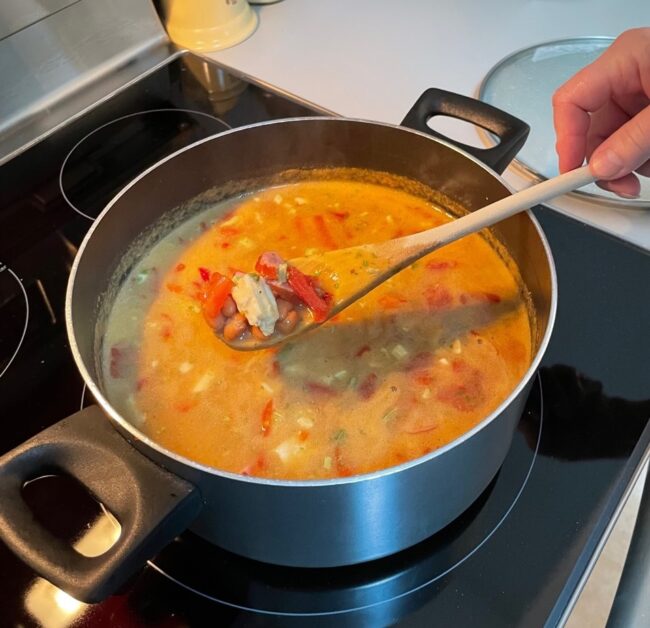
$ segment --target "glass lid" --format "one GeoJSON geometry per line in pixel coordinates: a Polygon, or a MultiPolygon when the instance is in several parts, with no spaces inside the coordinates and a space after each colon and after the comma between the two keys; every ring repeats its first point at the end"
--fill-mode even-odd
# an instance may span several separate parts
{"type": "MultiPolygon", "coordinates": [[[[527,122],[531,128],[529,138],[513,162],[526,172],[527,176],[540,180],[556,176],[558,169],[551,101],[555,90],[578,71],[592,62],[604,52],[613,41],[612,37],[585,37],[544,43],[514,53],[502,60],[490,70],[480,86],[479,98],[527,122]]],[[[623,199],[592,184],[573,194],[587,200],[631,208],[650,208],[650,178],[640,177],[641,183],[640,198],[631,200],[623,199]]]]}

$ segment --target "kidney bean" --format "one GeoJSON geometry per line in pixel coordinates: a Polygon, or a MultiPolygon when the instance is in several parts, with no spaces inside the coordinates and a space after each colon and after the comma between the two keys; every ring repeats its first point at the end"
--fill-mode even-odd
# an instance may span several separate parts
{"type": "Polygon", "coordinates": [[[237,312],[225,322],[223,333],[225,340],[233,340],[241,336],[246,331],[248,324],[243,314],[237,312]]]}
{"type": "Polygon", "coordinates": [[[266,337],[262,331],[258,326],[252,326],[251,328],[251,332],[254,337],[259,340],[264,340],[267,338],[266,337]]]}
{"type": "Polygon", "coordinates": [[[212,324],[213,329],[217,332],[221,332],[224,328],[226,322],[226,318],[220,313],[213,319],[212,324]]]}
{"type": "Polygon", "coordinates": [[[295,310],[291,310],[288,314],[277,323],[277,330],[284,334],[288,334],[292,332],[296,326],[298,319],[298,314],[295,310]]]}
{"type": "Polygon", "coordinates": [[[225,301],[222,307],[221,311],[223,315],[227,318],[231,317],[237,312],[237,308],[233,298],[230,296],[228,296],[225,301]]]}
{"type": "Polygon", "coordinates": [[[287,301],[283,299],[277,299],[276,301],[279,314],[279,319],[281,320],[285,318],[292,309],[292,304],[287,301]]]}

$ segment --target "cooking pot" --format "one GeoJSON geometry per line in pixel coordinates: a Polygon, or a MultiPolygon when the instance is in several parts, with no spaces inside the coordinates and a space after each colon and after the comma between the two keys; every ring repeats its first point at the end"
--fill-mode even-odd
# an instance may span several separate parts
{"type": "Polygon", "coordinates": [[[540,227],[531,213],[518,214],[497,225],[492,232],[510,252],[530,293],[535,322],[532,364],[511,394],[484,420],[453,442],[421,458],[369,474],[320,481],[284,481],[238,475],[198,464],[156,444],[120,415],[105,397],[97,358],[103,337],[103,316],[115,294],[113,278],[117,270],[125,277],[138,259],[125,251],[164,217],[201,210],[204,206],[195,198],[209,189],[233,189],[290,169],[349,167],[385,171],[420,181],[472,211],[511,193],[499,175],[523,144],[529,127],[510,115],[478,101],[439,90],[427,90],[399,126],[350,119],[317,117],[281,120],[248,126],[207,138],[170,155],[137,177],[110,202],[86,235],[73,266],[67,291],[66,318],[70,345],[79,370],[98,403],[54,425],[0,459],[0,535],[7,545],[36,571],[78,599],[93,603],[111,594],[150,557],[187,527],[211,543],[243,556],[270,563],[300,567],[331,567],[371,560],[403,550],[434,534],[462,513],[486,488],[503,462],[553,326],[556,306],[556,281],[552,256],[540,227]],[[79,480],[121,522],[121,537],[104,555],[86,558],[48,532],[35,519],[20,494],[24,483],[45,474],[63,472],[79,480]],[[426,121],[440,113],[478,124],[499,138],[498,145],[487,150],[455,144],[431,130],[426,121]]]}

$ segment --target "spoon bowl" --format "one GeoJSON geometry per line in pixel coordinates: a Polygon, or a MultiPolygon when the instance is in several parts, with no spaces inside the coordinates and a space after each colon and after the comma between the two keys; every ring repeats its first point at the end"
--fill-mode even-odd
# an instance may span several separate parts
{"type": "Polygon", "coordinates": [[[318,277],[324,288],[331,291],[333,299],[329,310],[324,320],[316,321],[308,315],[301,318],[291,333],[285,334],[274,333],[267,337],[227,340],[219,336],[231,348],[239,350],[257,350],[273,347],[323,324],[375,288],[420,258],[467,235],[480,231],[533,206],[594,182],[594,178],[587,165],[535,185],[440,226],[411,235],[381,242],[334,250],[313,256],[290,259],[287,264],[295,267],[306,275],[318,277]],[[345,281],[338,283],[343,276],[345,281]]]}

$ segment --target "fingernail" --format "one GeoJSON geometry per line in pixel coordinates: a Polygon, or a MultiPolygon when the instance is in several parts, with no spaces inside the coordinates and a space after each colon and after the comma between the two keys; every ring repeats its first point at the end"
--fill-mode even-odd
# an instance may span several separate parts
{"type": "Polygon", "coordinates": [[[623,197],[621,198],[632,200],[640,198],[640,194],[631,194],[624,192],[615,192],[618,196],[623,197]]]}
{"type": "Polygon", "coordinates": [[[591,171],[596,178],[608,179],[617,178],[624,173],[624,165],[620,157],[614,152],[610,150],[606,150],[592,157],[590,164],[591,171]]]}

